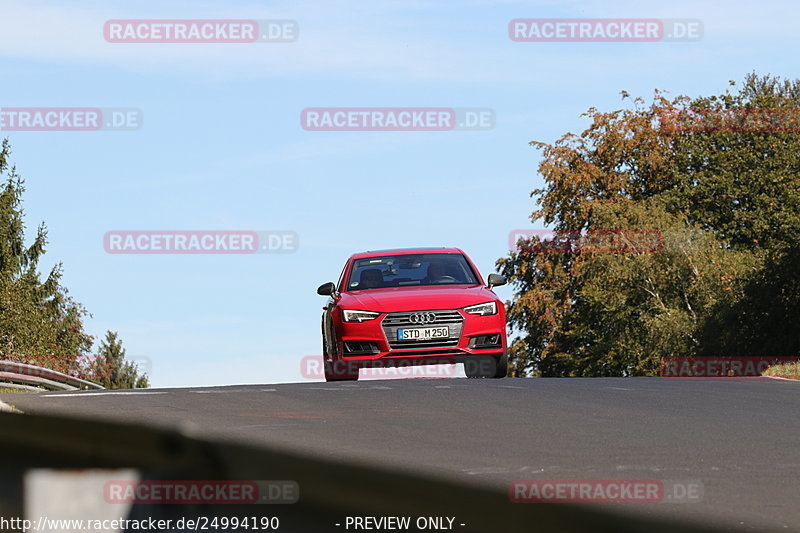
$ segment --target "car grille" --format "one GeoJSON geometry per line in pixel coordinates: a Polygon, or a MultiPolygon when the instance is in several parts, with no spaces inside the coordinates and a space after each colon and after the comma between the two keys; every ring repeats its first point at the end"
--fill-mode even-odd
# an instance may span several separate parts
{"type": "Polygon", "coordinates": [[[398,312],[387,314],[382,323],[383,329],[391,349],[444,348],[454,347],[458,345],[461,334],[464,318],[458,310],[424,310],[422,311],[398,312]],[[447,326],[449,330],[449,338],[445,339],[421,340],[397,340],[397,330],[407,328],[434,327],[447,326]],[[411,316],[418,313],[434,314],[435,318],[432,322],[418,323],[411,322],[411,316]]]}

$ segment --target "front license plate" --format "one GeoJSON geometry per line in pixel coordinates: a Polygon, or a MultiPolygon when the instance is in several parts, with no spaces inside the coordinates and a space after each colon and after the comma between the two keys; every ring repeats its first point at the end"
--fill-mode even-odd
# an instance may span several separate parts
{"type": "Polygon", "coordinates": [[[444,338],[449,338],[449,327],[432,327],[429,328],[397,329],[397,340],[428,340],[444,338]]]}

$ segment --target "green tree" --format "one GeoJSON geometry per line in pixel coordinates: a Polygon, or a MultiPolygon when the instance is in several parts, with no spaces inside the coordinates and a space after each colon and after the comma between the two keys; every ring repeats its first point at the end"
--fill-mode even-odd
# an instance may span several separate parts
{"type": "Polygon", "coordinates": [[[42,279],[38,271],[40,261],[46,251],[47,233],[45,225],[40,225],[31,244],[26,246],[22,199],[25,185],[14,167],[9,167],[10,146],[6,139],[0,146],[0,237],[0,359],[31,364],[59,371],[101,383],[111,388],[148,387],[147,375],[139,375],[136,366],[124,360],[124,351],[116,334],[108,333],[97,356],[90,354],[94,338],[85,332],[83,320],[88,314],[84,307],[69,296],[66,288],[61,285],[62,267],[60,263],[52,268],[46,278],[42,279]]]}
{"type": "Polygon", "coordinates": [[[95,357],[92,371],[97,382],[108,389],[120,389],[143,388],[149,387],[148,376],[144,373],[140,374],[137,364],[125,360],[125,350],[116,332],[107,331],[105,337],[100,343],[98,351],[95,357]]]}
{"type": "Polygon", "coordinates": [[[68,296],[68,291],[61,285],[62,267],[60,263],[53,267],[43,281],[38,272],[39,262],[46,250],[47,234],[44,224],[38,227],[34,240],[28,247],[25,243],[25,227],[21,205],[24,188],[23,181],[14,168],[7,165],[10,149],[8,141],[4,140],[0,149],[0,176],[6,177],[0,189],[0,359],[36,364],[65,372],[77,372],[80,358],[88,354],[92,344],[92,337],[84,332],[83,319],[87,313],[83,306],[68,296]]]}
{"type": "Polygon", "coordinates": [[[684,96],[669,100],[657,91],[650,105],[636,98],[631,108],[604,113],[592,108],[587,113],[592,125],[579,135],[566,134],[554,144],[530,143],[544,152],[539,168],[547,187],[533,191],[539,206],[530,217],[553,226],[558,235],[626,230],[659,231],[664,245],[658,251],[643,249],[623,254],[597,253],[587,246],[569,250],[537,246],[538,239],[520,242],[519,250],[498,261],[499,270],[509,278],[516,292],[508,307],[511,327],[520,334],[510,353],[514,372],[555,376],[650,375],[657,372],[663,356],[735,355],[736,347],[746,347],[749,355],[800,355],[800,337],[796,334],[800,281],[796,234],[800,228],[800,135],[789,128],[756,128],[746,121],[759,119],[758,110],[800,109],[800,83],[749,75],[738,92],[692,99],[684,96]],[[739,122],[724,128],[669,128],[671,117],[716,116],[739,122]]]}

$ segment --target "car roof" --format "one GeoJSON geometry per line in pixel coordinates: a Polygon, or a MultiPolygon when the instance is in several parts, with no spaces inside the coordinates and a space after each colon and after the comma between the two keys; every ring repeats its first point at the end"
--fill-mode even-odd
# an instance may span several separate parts
{"type": "Polygon", "coordinates": [[[352,254],[351,259],[357,259],[382,256],[403,255],[423,253],[430,254],[451,254],[455,253],[460,254],[464,253],[461,249],[448,247],[429,247],[425,248],[407,248],[380,250],[368,251],[352,254]]]}

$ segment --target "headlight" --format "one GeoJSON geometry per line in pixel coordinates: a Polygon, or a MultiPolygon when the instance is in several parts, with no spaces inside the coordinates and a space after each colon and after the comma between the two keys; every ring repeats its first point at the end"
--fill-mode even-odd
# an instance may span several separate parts
{"type": "Polygon", "coordinates": [[[463,309],[466,313],[479,315],[483,316],[496,314],[497,312],[496,302],[492,301],[486,303],[470,306],[463,309]]]}
{"type": "Polygon", "coordinates": [[[362,322],[374,319],[381,314],[378,312],[365,311],[357,310],[342,310],[345,323],[346,322],[362,322]]]}

